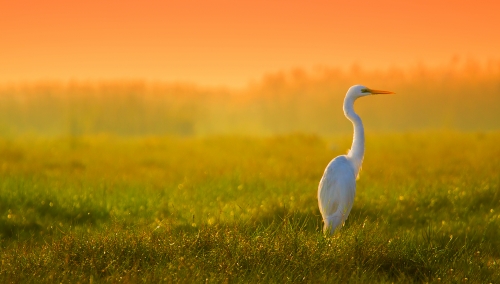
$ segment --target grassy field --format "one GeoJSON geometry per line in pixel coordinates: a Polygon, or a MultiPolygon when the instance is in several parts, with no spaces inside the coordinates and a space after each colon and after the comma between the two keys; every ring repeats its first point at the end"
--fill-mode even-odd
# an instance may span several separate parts
{"type": "Polygon", "coordinates": [[[164,282],[261,282],[265,283],[328,282],[447,282],[500,283],[500,132],[455,132],[437,131],[393,134],[367,133],[366,155],[353,209],[343,229],[335,237],[327,238],[321,234],[321,224],[316,197],[317,185],[325,167],[331,158],[346,152],[351,142],[351,135],[323,136],[300,134],[263,137],[213,135],[204,137],[154,136],[127,138],[105,135],[86,135],[63,138],[31,136],[0,139],[0,282],[64,283],[135,282],[159,283],[164,282]]]}

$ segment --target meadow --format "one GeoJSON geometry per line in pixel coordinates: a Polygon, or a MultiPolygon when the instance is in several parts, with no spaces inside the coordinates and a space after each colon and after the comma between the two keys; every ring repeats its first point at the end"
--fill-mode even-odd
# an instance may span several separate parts
{"type": "MultiPolygon", "coordinates": [[[[326,83],[329,75],[313,80],[300,72],[272,76],[244,91],[208,90],[192,86],[156,86],[136,83],[12,86],[1,89],[0,142],[0,282],[5,283],[198,283],[202,282],[249,283],[394,282],[445,282],[498,283],[500,278],[500,131],[498,107],[500,85],[493,75],[462,81],[443,76],[397,77],[386,86],[367,84],[374,87],[397,91],[399,96],[366,99],[355,105],[366,126],[366,154],[357,188],[354,206],[344,227],[332,237],[324,237],[316,197],[318,183],[328,162],[335,156],[346,153],[351,141],[350,124],[342,116],[340,103],[345,91],[337,91],[348,79],[326,83]],[[484,92],[472,93],[479,85],[484,92]],[[440,106],[448,106],[444,112],[437,111],[440,106]]],[[[390,76],[357,74],[369,82],[390,76]]]]}
{"type": "Polygon", "coordinates": [[[450,132],[444,133],[392,134],[370,134],[367,152],[352,213],[340,233],[330,238],[323,236],[316,198],[317,183],[328,160],[350,146],[350,136],[342,136],[325,139],[312,135],[291,135],[262,138],[227,136],[204,138],[151,137],[147,138],[85,137],[76,142],[65,139],[38,139],[27,141],[1,140],[0,220],[1,258],[0,279],[4,282],[197,282],[265,282],[396,281],[407,282],[448,281],[495,282],[500,279],[500,176],[498,169],[500,162],[500,133],[483,133],[467,134],[450,132]]]}

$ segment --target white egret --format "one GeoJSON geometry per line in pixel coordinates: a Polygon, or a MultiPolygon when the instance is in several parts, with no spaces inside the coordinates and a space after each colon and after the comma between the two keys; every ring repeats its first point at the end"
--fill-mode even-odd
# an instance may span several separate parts
{"type": "Polygon", "coordinates": [[[364,145],[365,139],[364,134],[364,130],[361,119],[354,111],[353,105],[355,100],[361,97],[378,94],[394,94],[393,92],[370,89],[364,86],[358,85],[353,85],[347,92],[344,100],[343,109],[345,116],[352,122],[354,129],[354,133],[352,145],[347,155],[342,155],[335,158],[330,162],[326,168],[318,188],[318,202],[324,225],[323,232],[326,234],[332,234],[339,225],[343,224],[349,214],[353,204],[356,188],[356,179],[360,171],[364,155],[364,145]]]}

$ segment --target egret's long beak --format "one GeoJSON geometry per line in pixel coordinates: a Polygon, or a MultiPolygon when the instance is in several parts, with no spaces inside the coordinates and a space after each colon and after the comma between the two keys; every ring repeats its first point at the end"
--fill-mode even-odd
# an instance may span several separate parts
{"type": "Polygon", "coordinates": [[[381,90],[368,89],[371,94],[395,94],[394,92],[381,90]]]}

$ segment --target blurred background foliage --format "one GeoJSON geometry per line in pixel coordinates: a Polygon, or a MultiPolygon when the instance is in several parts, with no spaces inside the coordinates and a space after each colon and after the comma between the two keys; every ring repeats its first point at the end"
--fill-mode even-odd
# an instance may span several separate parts
{"type": "Polygon", "coordinates": [[[326,135],[351,132],[351,124],[343,117],[342,102],[348,87],[354,84],[362,84],[372,88],[396,91],[396,96],[382,96],[364,99],[356,102],[356,110],[362,117],[368,131],[389,132],[449,129],[461,131],[483,131],[500,129],[500,61],[490,61],[484,65],[469,59],[469,61],[452,61],[446,66],[429,68],[422,65],[403,70],[395,68],[384,71],[366,71],[355,65],[348,71],[332,68],[317,68],[313,70],[297,69],[269,74],[241,89],[213,88],[181,83],[157,83],[137,81],[95,82],[70,82],[66,83],[46,82],[16,85],[4,85],[0,87],[0,135],[4,137],[21,135],[72,136],[107,133],[122,136],[165,135],[193,136],[230,133],[256,135],[269,135],[296,132],[314,133],[326,135]]]}

